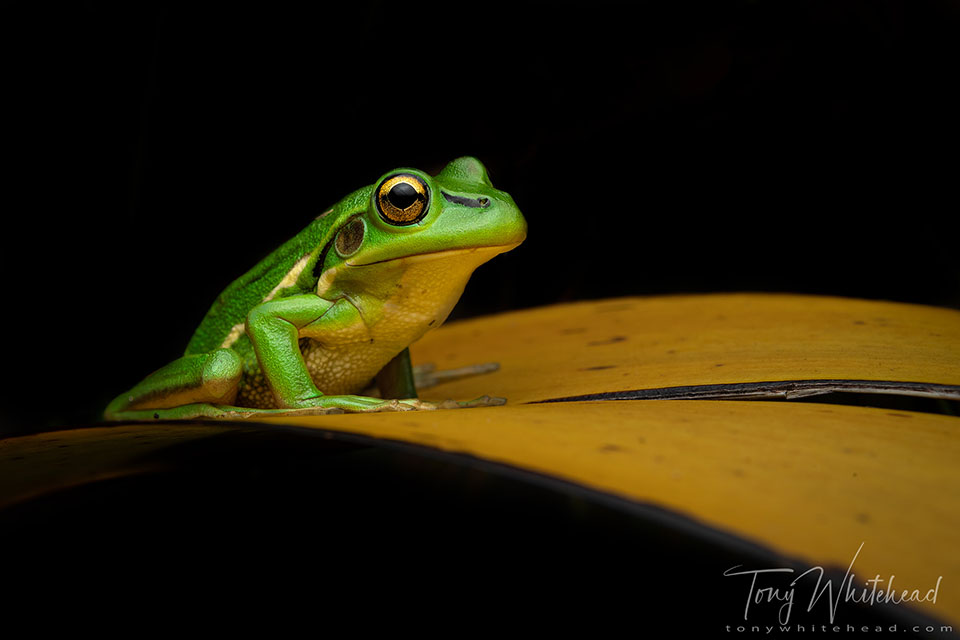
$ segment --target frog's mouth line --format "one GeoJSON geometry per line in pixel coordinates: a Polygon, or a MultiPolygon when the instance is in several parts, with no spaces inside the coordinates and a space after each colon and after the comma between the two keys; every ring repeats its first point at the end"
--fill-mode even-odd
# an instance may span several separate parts
{"type": "Polygon", "coordinates": [[[511,243],[500,245],[487,245],[475,247],[455,249],[450,249],[432,252],[387,258],[367,263],[361,263],[357,264],[347,261],[344,263],[350,267],[358,267],[369,266],[394,262],[400,262],[415,263],[486,251],[496,251],[496,253],[502,253],[519,246],[520,243],[511,243]]]}

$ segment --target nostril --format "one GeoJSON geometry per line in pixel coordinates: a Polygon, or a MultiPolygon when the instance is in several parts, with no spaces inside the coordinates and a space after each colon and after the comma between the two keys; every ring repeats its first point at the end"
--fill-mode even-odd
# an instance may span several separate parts
{"type": "Polygon", "coordinates": [[[484,208],[488,207],[490,203],[489,198],[483,197],[481,197],[477,199],[477,200],[480,206],[480,207],[484,208]]]}

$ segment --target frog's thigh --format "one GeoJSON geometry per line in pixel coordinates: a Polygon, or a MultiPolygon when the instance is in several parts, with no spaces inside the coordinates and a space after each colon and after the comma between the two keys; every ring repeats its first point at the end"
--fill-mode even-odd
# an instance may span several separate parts
{"type": "Polygon", "coordinates": [[[116,398],[106,410],[107,418],[119,412],[142,409],[160,409],[195,403],[230,404],[235,400],[242,371],[242,361],[239,355],[231,349],[218,349],[208,353],[185,356],[167,365],[153,373],[132,389],[116,398]]]}

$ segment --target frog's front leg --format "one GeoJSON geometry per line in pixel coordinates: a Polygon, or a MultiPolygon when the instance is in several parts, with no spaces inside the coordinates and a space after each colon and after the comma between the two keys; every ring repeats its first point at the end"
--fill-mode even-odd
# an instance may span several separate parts
{"type": "Polygon", "coordinates": [[[266,380],[281,410],[323,409],[356,412],[387,411],[436,408],[436,406],[413,399],[387,400],[354,395],[325,395],[314,385],[299,348],[299,338],[312,337],[321,340],[363,320],[357,308],[348,299],[339,299],[334,304],[311,293],[267,302],[256,307],[248,314],[246,329],[266,380]]]}
{"type": "Polygon", "coordinates": [[[310,337],[323,341],[358,324],[365,324],[360,311],[350,300],[343,298],[338,300],[318,316],[316,312],[326,300],[308,294],[272,301],[259,306],[248,315],[247,330],[265,377],[279,406],[288,410],[330,409],[357,412],[397,411],[416,409],[458,408],[501,405],[506,401],[501,398],[483,397],[464,402],[448,401],[439,404],[417,400],[408,348],[391,360],[378,377],[382,390],[387,391],[385,399],[356,395],[341,395],[325,396],[314,385],[298,345],[300,337],[310,337]]]}

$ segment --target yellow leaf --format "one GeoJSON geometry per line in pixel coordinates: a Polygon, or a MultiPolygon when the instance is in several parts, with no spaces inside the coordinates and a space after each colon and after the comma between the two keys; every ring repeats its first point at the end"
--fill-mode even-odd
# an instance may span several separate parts
{"type": "Polygon", "coordinates": [[[960,312],[936,307],[810,296],[739,294],[648,298],[630,298],[560,305],[453,323],[427,335],[410,349],[414,364],[433,363],[442,370],[495,360],[501,367],[496,373],[446,383],[421,393],[423,399],[468,398],[486,394],[506,397],[513,403],[628,390],[759,382],[828,379],[891,381],[960,385],[960,312]]]}

